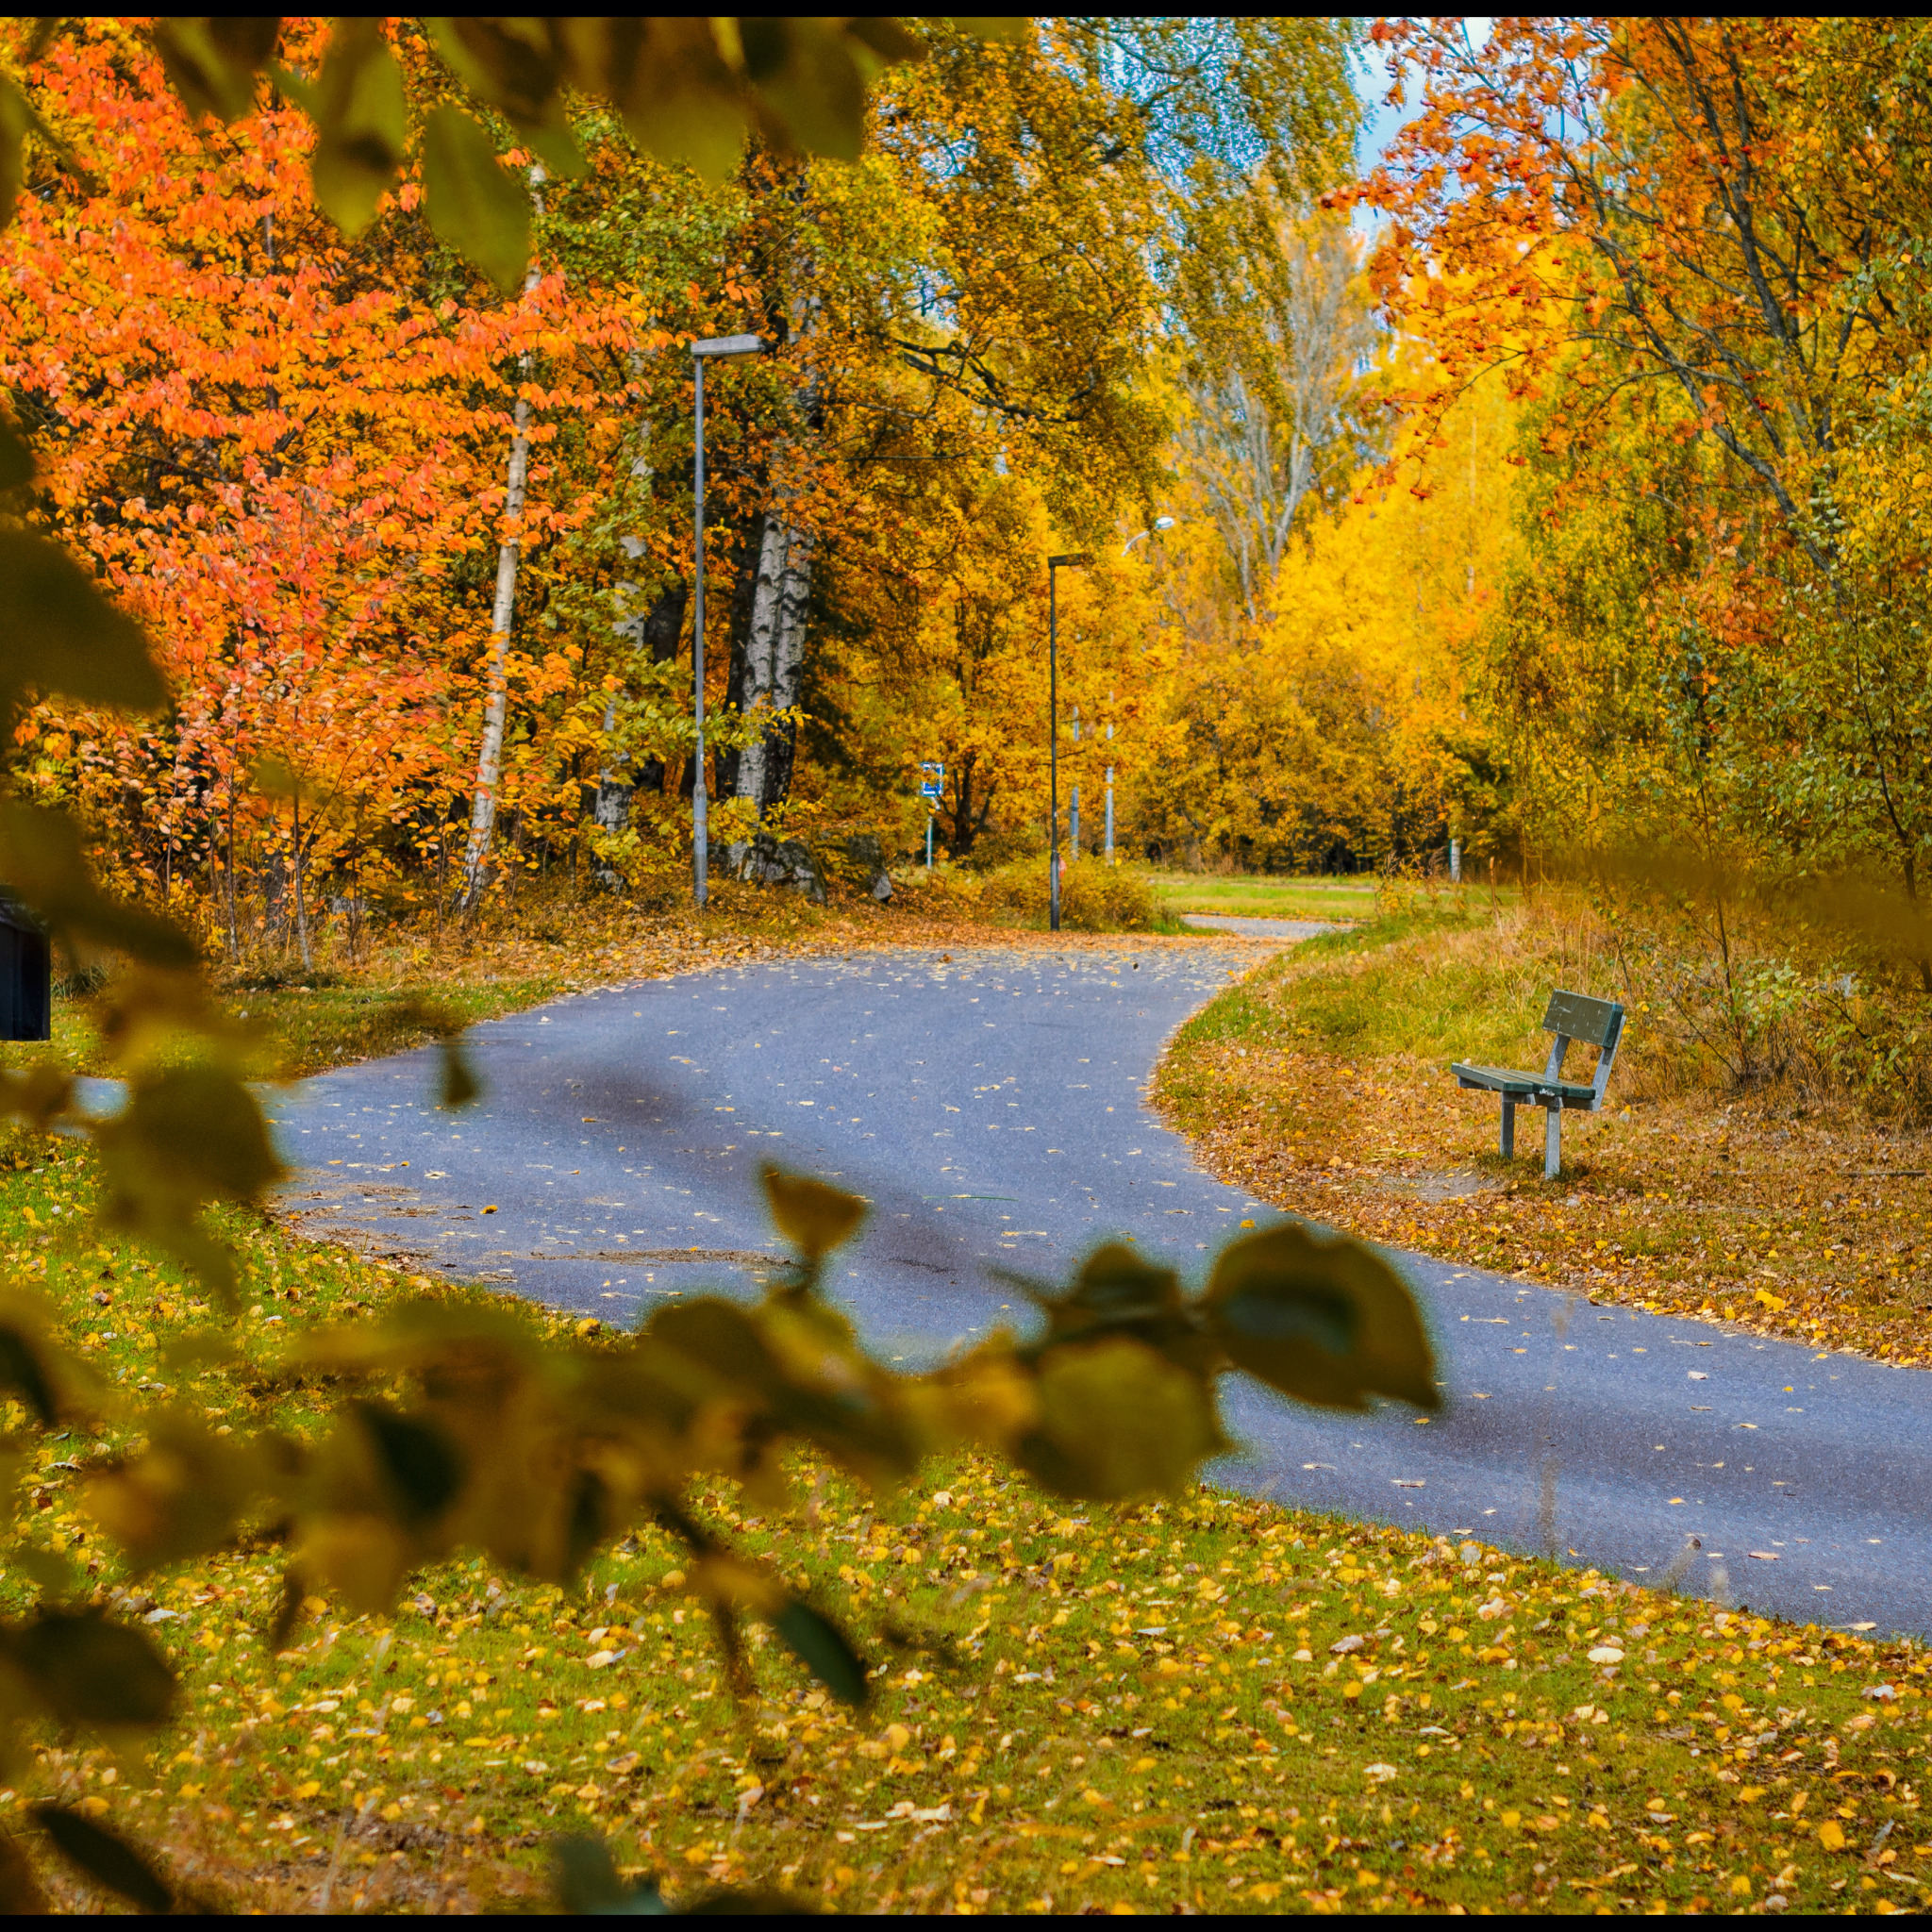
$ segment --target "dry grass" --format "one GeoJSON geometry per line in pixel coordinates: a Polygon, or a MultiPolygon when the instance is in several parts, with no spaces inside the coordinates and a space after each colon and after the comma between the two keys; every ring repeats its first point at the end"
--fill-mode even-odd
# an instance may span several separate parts
{"type": "Polygon", "coordinates": [[[1727,1094],[1703,1083],[1698,1058],[1650,1012],[1632,1011],[1604,1114],[1565,1117],[1562,1174],[1550,1185],[1541,1179],[1541,1115],[1519,1114],[1519,1158],[1506,1165],[1496,1151],[1498,1107],[1492,1097],[1458,1089],[1445,1069],[1454,1058],[1540,1068],[1548,1044],[1537,1023],[1553,985],[1622,997],[1614,964],[1586,920],[1563,910],[1507,910],[1491,920],[1401,920],[1313,942],[1255,974],[1184,1027],[1157,1078],[1158,1098],[1216,1173],[1282,1206],[1373,1239],[1665,1312],[1726,1318],[1766,1334],[1913,1363],[1932,1355],[1932,1135],[1833,1106],[1794,1086],[1727,1094]]]}

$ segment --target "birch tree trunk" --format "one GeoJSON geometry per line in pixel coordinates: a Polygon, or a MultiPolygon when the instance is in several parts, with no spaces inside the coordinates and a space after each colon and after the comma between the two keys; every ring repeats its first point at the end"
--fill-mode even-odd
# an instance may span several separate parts
{"type": "MultiPolygon", "coordinates": [[[[525,504],[529,458],[528,428],[530,411],[527,398],[519,392],[513,410],[513,433],[508,467],[503,540],[500,544],[486,675],[486,697],[472,817],[459,895],[460,909],[472,912],[479,902],[488,875],[501,777],[507,705],[508,659],[520,559],[520,526],[525,504]]],[[[530,178],[536,210],[541,216],[545,174],[541,162],[532,164],[530,178]]],[[[526,300],[541,278],[534,251],[523,291],[526,300]]],[[[530,360],[527,352],[518,359],[519,388],[528,379],[530,360]]]]}
{"type": "MultiPolygon", "coordinates": [[[[791,525],[779,514],[769,519],[760,567],[749,663],[752,678],[746,709],[789,710],[797,705],[801,693],[814,545],[810,533],[791,525]]],[[[737,795],[752,803],[761,817],[789,796],[795,749],[795,724],[789,720],[774,724],[743,749],[741,759],[737,795]]]]}

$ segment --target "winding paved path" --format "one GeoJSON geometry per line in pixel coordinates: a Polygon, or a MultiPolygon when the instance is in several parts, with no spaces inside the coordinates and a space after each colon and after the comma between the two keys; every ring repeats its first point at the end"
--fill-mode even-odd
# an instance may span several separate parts
{"type": "MultiPolygon", "coordinates": [[[[548,1301],[629,1322],[655,1299],[724,1282],[749,1291],[773,1241],[758,1205],[756,1170],[769,1157],[822,1174],[871,1197],[874,1213],[835,1284],[876,1347],[912,1365],[1025,1311],[990,1269],[1058,1275],[1096,1239],[1122,1232],[1191,1269],[1244,1222],[1271,1211],[1207,1174],[1144,1105],[1143,1083],[1174,1027],[1261,955],[1257,944],[1206,939],[1134,946],[883,954],[758,964],[578,996],[474,1030],[486,1100],[460,1116],[436,1110],[427,1052],[339,1070],[278,1098],[283,1141],[300,1171],[288,1200],[317,1233],[348,1234],[454,1275],[494,1279],[548,1301]]],[[[1247,1384],[1229,1385],[1227,1408],[1248,1453],[1215,1472],[1221,1479],[1299,1504],[1534,1550],[1547,1545],[1619,1573],[1655,1580],[1694,1534],[1687,1589],[1729,1591],[1755,1607],[1835,1624],[1932,1633],[1932,1376],[1670,1318],[1642,1316],[1477,1271],[1398,1256],[1432,1324],[1448,1406],[1427,1424],[1395,1408],[1339,1417],[1295,1408],[1247,1384]]]]}

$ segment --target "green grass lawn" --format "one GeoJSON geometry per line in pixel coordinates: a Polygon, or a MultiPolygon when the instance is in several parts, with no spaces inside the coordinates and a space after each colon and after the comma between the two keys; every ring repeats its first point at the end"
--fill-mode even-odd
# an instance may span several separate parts
{"type": "Polygon", "coordinates": [[[1301,877],[1161,871],[1146,875],[1168,913],[1215,913],[1261,918],[1359,922],[1391,912],[1419,908],[1447,911],[1465,908],[1472,913],[1516,901],[1516,888],[1505,887],[1492,895],[1488,886],[1389,882],[1372,874],[1301,877]]]}
{"type": "MultiPolygon", "coordinates": [[[[183,1678],[181,1714],[151,1750],[46,1734],[8,1807],[57,1792],[130,1833],[219,1902],[269,1910],[489,1908],[547,1898],[548,1844],[558,1832],[608,1835],[621,1867],[689,1898],[715,1882],[769,1883],[841,1910],[1691,1909],[1916,1902],[1924,1664],[1919,1654],[1631,1589],[1597,1574],[1204,1490],[1135,1507],[1069,1506],[979,1458],[935,1468],[896,1501],[799,1466],[794,1513],[756,1513],[728,1484],[693,1500],[701,1517],[843,1621],[874,1670],[869,1708],[841,1710],[758,1629],[749,1638],[758,1704],[734,1710],[703,1606],[684,1592],[680,1553],[648,1528],[607,1547],[568,1590],[455,1559],[413,1576],[395,1617],[354,1616],[323,1596],[280,1655],[264,1641],[286,1559],[272,1537],[147,1577],[130,1577],[86,1511],[89,1470],[140,1442],[148,1404],[180,1404],[217,1429],[321,1429],[326,1390],[268,1374],[299,1324],[368,1321],[428,1285],[236,1214],[226,1224],[243,1252],[242,1314],[225,1319],[176,1271],[92,1226],[95,1158],[80,1143],[17,1137],[0,1172],[0,1253],[46,1296],[108,1392],[95,1416],[42,1436],[8,1412],[23,1463],[0,1601],[18,1613],[64,1568],[67,1591],[144,1619],[183,1678]]],[[[589,1349],[623,1344],[508,1299],[533,1326],[589,1349]]],[[[87,1903],[75,1882],[49,1873],[57,1897],[87,1903]]]]}
{"type": "Polygon", "coordinates": [[[1157,872],[1149,879],[1169,911],[1216,913],[1263,918],[1324,920],[1363,920],[1375,915],[1377,880],[1374,877],[1289,877],[1157,872]]]}

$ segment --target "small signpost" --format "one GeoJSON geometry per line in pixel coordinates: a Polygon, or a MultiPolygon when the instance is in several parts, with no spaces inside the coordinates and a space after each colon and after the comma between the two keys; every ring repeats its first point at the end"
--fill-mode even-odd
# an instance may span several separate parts
{"type": "Polygon", "coordinates": [[[919,794],[928,807],[925,868],[930,872],[933,861],[933,824],[934,810],[942,800],[945,767],[942,762],[922,761],[919,794]]]}
{"type": "Polygon", "coordinates": [[[51,952],[47,933],[25,909],[0,895],[0,1040],[45,1041],[51,1039],[51,952]]]}

